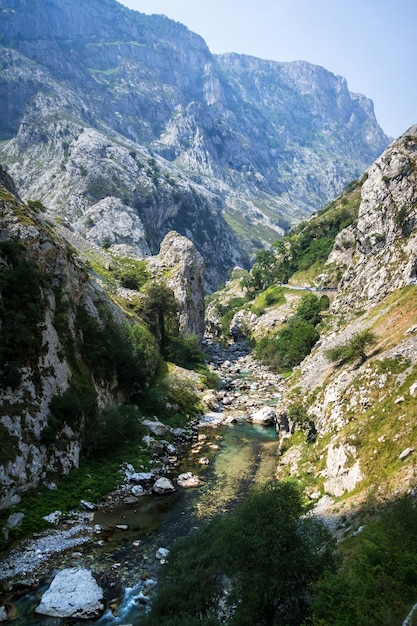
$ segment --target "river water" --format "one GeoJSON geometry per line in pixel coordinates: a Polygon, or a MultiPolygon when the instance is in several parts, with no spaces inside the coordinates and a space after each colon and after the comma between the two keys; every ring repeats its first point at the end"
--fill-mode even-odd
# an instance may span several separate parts
{"type": "MultiPolygon", "coordinates": [[[[73,620],[69,622],[74,626],[97,624],[101,626],[115,626],[119,624],[139,624],[147,609],[144,604],[159,577],[160,569],[165,566],[154,556],[159,547],[169,548],[175,538],[187,534],[218,513],[225,512],[246,494],[251,485],[263,483],[274,476],[276,464],[278,444],[274,427],[257,426],[243,421],[224,426],[199,428],[199,453],[190,452],[182,461],[177,473],[189,471],[201,478],[200,486],[187,489],[179,488],[171,495],[142,497],[139,504],[120,507],[110,512],[96,512],[94,524],[100,524],[104,530],[100,535],[100,542],[80,548],[64,566],[80,565],[102,575],[108,586],[113,584],[115,601],[113,611],[109,610],[97,621],[73,620]],[[204,466],[198,461],[203,457],[210,461],[204,466]],[[116,524],[126,525],[127,529],[115,529],[116,524]]],[[[45,587],[21,599],[13,608],[15,615],[14,626],[56,626],[65,623],[58,619],[39,616],[34,613],[45,587]]]]}

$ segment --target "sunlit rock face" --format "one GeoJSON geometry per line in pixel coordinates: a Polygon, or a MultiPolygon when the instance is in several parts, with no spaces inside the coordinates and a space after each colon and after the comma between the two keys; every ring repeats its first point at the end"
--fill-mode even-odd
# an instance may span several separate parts
{"type": "Polygon", "coordinates": [[[147,16],[110,1],[92,0],[78,4],[76,12],[66,0],[27,2],[4,0],[1,10],[0,33],[5,46],[0,46],[1,71],[0,120],[0,160],[8,166],[23,199],[39,199],[55,214],[75,224],[80,233],[101,246],[104,236],[111,245],[133,246],[137,254],[156,253],[165,235],[172,229],[191,239],[206,262],[206,286],[211,290],[225,280],[231,267],[248,265],[250,256],[261,246],[278,238],[285,230],[332,199],[380,155],[389,142],[376,121],[371,100],[350,92],[344,79],[307,62],[279,63],[236,54],[212,55],[201,37],[163,16],[147,16]],[[118,197],[121,219],[114,218],[114,202],[108,219],[97,216],[97,204],[104,201],[109,205],[118,197]],[[129,219],[136,234],[130,242],[121,231],[129,219]]]}

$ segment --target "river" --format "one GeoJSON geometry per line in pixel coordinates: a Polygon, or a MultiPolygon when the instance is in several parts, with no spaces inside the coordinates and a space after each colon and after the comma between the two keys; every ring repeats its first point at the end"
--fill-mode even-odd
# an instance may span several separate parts
{"type": "MultiPolygon", "coordinates": [[[[62,561],[61,566],[79,565],[99,574],[105,588],[114,590],[112,609],[108,608],[102,617],[97,621],[71,620],[73,626],[92,624],[107,626],[133,624],[138,625],[147,609],[146,602],[158,580],[160,571],[165,565],[154,556],[160,547],[168,548],[177,537],[186,535],[218,513],[226,512],[240,499],[244,497],[251,485],[263,483],[275,475],[278,445],[274,426],[257,426],[238,416],[237,422],[215,427],[200,426],[198,433],[198,447],[194,447],[182,460],[176,474],[191,472],[201,479],[200,486],[192,488],[177,488],[174,494],[159,496],[155,495],[142,497],[139,504],[122,506],[106,512],[96,511],[93,522],[103,528],[98,541],[77,548],[75,552],[62,561]]],[[[13,603],[14,626],[57,626],[65,623],[60,619],[41,616],[33,613],[47,585],[13,603]]],[[[235,401],[228,409],[229,413],[235,411],[240,417],[243,404],[247,405],[255,394],[258,404],[262,397],[273,401],[273,387],[265,385],[265,394],[261,393],[251,378],[252,387],[242,395],[234,389],[235,401]]],[[[247,379],[247,373],[233,376],[247,379]]],[[[113,599],[110,591],[106,601],[113,599]]],[[[51,572],[51,579],[56,572],[51,572]]]]}

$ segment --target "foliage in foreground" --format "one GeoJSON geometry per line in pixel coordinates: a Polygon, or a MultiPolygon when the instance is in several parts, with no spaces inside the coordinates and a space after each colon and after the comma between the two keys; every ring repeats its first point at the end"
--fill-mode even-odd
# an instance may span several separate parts
{"type": "Polygon", "coordinates": [[[344,558],[337,571],[328,571],[318,584],[316,598],[314,604],[314,617],[313,624],[339,626],[364,626],[384,624],[400,625],[417,599],[417,512],[415,504],[407,497],[399,501],[381,515],[378,520],[368,524],[360,534],[346,541],[344,548],[344,558]]]}
{"type": "Polygon", "coordinates": [[[331,551],[332,543],[326,527],[315,518],[305,516],[299,490],[292,483],[273,483],[253,493],[229,516],[216,519],[195,533],[176,542],[173,547],[163,582],[145,624],[163,626],[178,624],[196,624],[213,625],[225,623],[235,626],[286,624],[300,624],[308,614],[313,585],[332,562],[331,551]]]}

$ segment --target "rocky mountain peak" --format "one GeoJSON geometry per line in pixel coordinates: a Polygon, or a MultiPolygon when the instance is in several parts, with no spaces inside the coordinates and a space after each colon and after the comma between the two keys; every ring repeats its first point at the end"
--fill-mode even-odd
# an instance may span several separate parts
{"type": "Polygon", "coordinates": [[[75,224],[80,233],[101,246],[103,238],[113,244],[137,247],[138,254],[155,253],[170,229],[190,238],[206,261],[206,287],[212,291],[235,265],[248,266],[251,255],[283,234],[286,229],[333,198],[379,156],[389,141],[377,123],[370,100],[349,92],[344,79],[308,62],[280,63],[239,55],[212,55],[201,37],[166,17],[145,15],[129,10],[113,0],[82,0],[75,11],[68,0],[3,0],[0,24],[0,76],[3,85],[0,101],[0,158],[12,175],[23,198],[39,200],[55,214],[75,224]],[[96,213],[96,204],[104,200],[113,207],[108,221],[96,213]],[[135,231],[134,241],[126,241],[121,232],[129,219],[135,231]],[[111,229],[117,211],[112,197],[120,199],[121,225],[111,229]],[[85,228],[94,221],[96,228],[85,228]]]}

